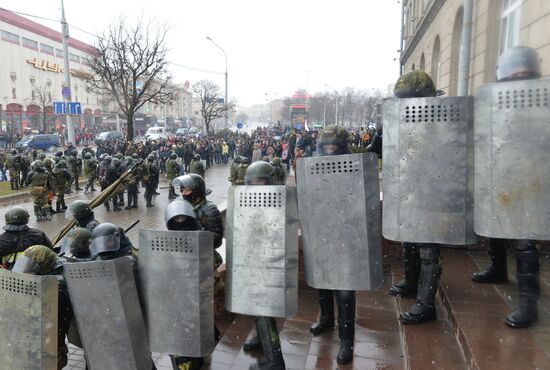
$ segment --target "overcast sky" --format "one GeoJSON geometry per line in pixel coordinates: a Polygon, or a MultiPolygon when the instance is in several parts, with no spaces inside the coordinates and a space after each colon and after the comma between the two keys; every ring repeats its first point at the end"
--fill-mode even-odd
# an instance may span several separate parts
{"type": "MultiPolygon", "coordinates": [[[[398,57],[400,25],[400,5],[397,0],[192,0],[156,0],[152,1],[132,0],[65,0],[67,22],[97,35],[122,14],[132,22],[142,15],[170,25],[168,44],[170,60],[181,65],[222,72],[226,69],[223,53],[205,38],[209,36],[226,51],[228,56],[229,96],[241,105],[266,103],[266,92],[271,99],[292,95],[295,90],[305,87],[312,94],[323,91],[333,91],[325,84],[340,90],[346,87],[361,89],[379,88],[384,90],[398,77],[398,57]]],[[[53,19],[60,19],[60,0],[0,0],[0,7],[53,19]]],[[[223,90],[224,74],[209,74],[171,65],[171,71],[177,83],[189,80],[191,84],[202,79],[213,79],[223,90]]],[[[89,43],[95,42],[93,37],[70,27],[70,36],[89,43]]],[[[60,23],[33,19],[52,28],[60,30],[60,23]]]]}

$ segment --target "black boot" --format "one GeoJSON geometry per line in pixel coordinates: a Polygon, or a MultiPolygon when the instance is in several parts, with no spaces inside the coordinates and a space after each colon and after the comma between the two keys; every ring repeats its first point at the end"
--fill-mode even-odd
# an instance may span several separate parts
{"type": "Polygon", "coordinates": [[[491,264],[483,270],[472,274],[472,281],[480,283],[502,283],[508,281],[507,268],[506,249],[505,240],[491,238],[489,241],[489,248],[488,253],[491,259],[491,264]]]}
{"type": "Polygon", "coordinates": [[[55,213],[60,213],[61,207],[59,199],[56,203],[56,206],[55,213]]]}
{"type": "Polygon", "coordinates": [[[400,318],[403,324],[420,324],[426,322],[436,320],[436,314],[434,301],[440,274],[441,274],[440,257],[440,250],[438,246],[428,247],[421,246],[420,250],[421,266],[416,303],[406,312],[401,313],[400,318]]]}
{"type": "Polygon", "coordinates": [[[257,317],[256,320],[257,331],[261,341],[265,357],[261,358],[258,363],[250,365],[249,370],[285,370],[285,364],[282,353],[280,343],[276,322],[274,318],[266,317],[257,317]]]}
{"type": "Polygon", "coordinates": [[[337,363],[342,364],[347,364],[353,361],[353,353],[355,326],[355,291],[336,291],[338,306],[338,317],[339,337],[341,342],[339,351],[337,357],[337,363]]]}
{"type": "Polygon", "coordinates": [[[255,350],[260,348],[261,347],[261,343],[256,327],[254,327],[251,332],[248,336],[243,345],[243,351],[247,352],[255,350]]]}
{"type": "Polygon", "coordinates": [[[418,279],[420,267],[419,258],[419,249],[414,243],[404,243],[404,249],[405,261],[404,265],[405,273],[405,278],[397,283],[389,289],[389,294],[394,296],[399,295],[402,297],[413,297],[417,294],[418,279]]]}
{"type": "Polygon", "coordinates": [[[314,335],[320,334],[327,329],[334,327],[334,305],[333,292],[329,290],[320,289],[318,292],[319,296],[320,314],[318,321],[314,322],[311,327],[309,331],[314,335]]]}
{"type": "Polygon", "coordinates": [[[146,207],[148,207],[149,208],[155,206],[152,203],[152,195],[154,195],[150,192],[149,191],[146,195],[146,207]]]}
{"type": "Polygon", "coordinates": [[[538,319],[537,301],[540,296],[539,269],[539,263],[538,252],[535,250],[526,250],[520,251],[516,251],[517,275],[519,294],[519,303],[518,308],[505,319],[505,322],[508,326],[516,328],[524,328],[529,326],[538,319]]]}

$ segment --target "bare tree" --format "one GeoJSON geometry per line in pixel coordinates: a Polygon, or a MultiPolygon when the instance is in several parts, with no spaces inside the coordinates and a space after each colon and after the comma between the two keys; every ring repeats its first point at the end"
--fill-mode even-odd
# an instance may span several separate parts
{"type": "Polygon", "coordinates": [[[46,113],[46,109],[52,105],[51,90],[48,86],[44,85],[40,85],[33,88],[38,105],[41,109],[42,117],[42,129],[43,133],[47,133],[46,113]]]}
{"type": "Polygon", "coordinates": [[[212,81],[206,80],[200,80],[191,87],[191,90],[195,97],[199,100],[201,116],[203,117],[207,134],[210,135],[211,124],[213,120],[225,117],[226,111],[228,116],[232,116],[235,107],[233,103],[224,102],[222,94],[220,92],[220,87],[212,81]]]}
{"type": "Polygon", "coordinates": [[[145,103],[166,104],[172,101],[172,95],[168,90],[171,78],[167,70],[167,49],[165,45],[165,39],[167,32],[167,27],[154,24],[150,21],[146,23],[140,18],[134,26],[128,26],[124,18],[120,18],[118,22],[110,27],[98,40],[95,46],[97,52],[90,58],[90,68],[93,76],[89,81],[90,88],[99,94],[112,96],[120,108],[127,121],[127,140],[133,140],[134,134],[133,118],[135,114],[145,103]]]}

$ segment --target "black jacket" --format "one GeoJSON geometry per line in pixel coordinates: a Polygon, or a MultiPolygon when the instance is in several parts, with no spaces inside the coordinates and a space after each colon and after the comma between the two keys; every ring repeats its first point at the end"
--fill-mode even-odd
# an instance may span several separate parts
{"type": "Polygon", "coordinates": [[[32,245],[44,245],[51,249],[53,249],[52,243],[48,238],[45,233],[37,229],[29,228],[22,231],[6,231],[0,235],[0,256],[2,259],[2,265],[10,269],[15,262],[16,256],[11,255],[23,252],[32,245]]]}

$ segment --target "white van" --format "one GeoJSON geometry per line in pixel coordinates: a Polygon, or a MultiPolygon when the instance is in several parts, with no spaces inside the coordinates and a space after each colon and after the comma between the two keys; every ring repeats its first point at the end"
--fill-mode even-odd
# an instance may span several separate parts
{"type": "Polygon", "coordinates": [[[147,131],[145,135],[145,139],[149,141],[150,140],[162,140],[160,139],[167,140],[167,137],[168,138],[164,127],[150,127],[147,131]]]}

